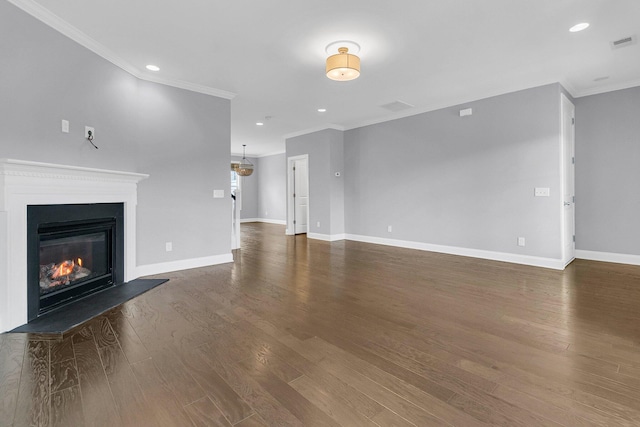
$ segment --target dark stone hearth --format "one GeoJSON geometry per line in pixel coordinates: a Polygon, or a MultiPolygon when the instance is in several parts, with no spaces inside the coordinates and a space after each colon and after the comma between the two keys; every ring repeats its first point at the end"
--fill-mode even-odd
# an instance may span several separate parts
{"type": "Polygon", "coordinates": [[[12,333],[39,333],[46,334],[63,333],[78,325],[91,319],[169,280],[167,279],[137,279],[125,284],[109,288],[40,316],[29,323],[10,331],[12,333]]]}

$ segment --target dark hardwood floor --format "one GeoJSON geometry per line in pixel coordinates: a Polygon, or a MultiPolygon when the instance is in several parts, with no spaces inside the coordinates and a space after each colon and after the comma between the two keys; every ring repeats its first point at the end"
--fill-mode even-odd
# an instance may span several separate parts
{"type": "Polygon", "coordinates": [[[63,335],[0,334],[0,425],[5,426],[354,426],[481,426],[640,426],[640,267],[577,260],[563,272],[354,242],[324,242],[284,236],[284,227],[265,224],[244,224],[243,249],[235,254],[236,263],[167,274],[170,281],[63,335]]]}

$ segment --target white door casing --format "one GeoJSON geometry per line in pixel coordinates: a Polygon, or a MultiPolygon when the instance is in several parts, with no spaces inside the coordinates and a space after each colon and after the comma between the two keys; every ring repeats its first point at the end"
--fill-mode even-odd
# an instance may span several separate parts
{"type": "Polygon", "coordinates": [[[565,266],[569,264],[575,257],[575,107],[571,101],[563,94],[561,94],[561,142],[562,198],[562,256],[565,266]]]}
{"type": "Polygon", "coordinates": [[[307,233],[309,220],[309,189],[308,166],[308,155],[288,157],[287,167],[288,171],[287,206],[287,234],[291,235],[296,234],[307,233]]]}
{"type": "Polygon", "coordinates": [[[294,202],[295,234],[307,233],[308,229],[308,168],[307,159],[295,160],[294,167],[294,202]]]}

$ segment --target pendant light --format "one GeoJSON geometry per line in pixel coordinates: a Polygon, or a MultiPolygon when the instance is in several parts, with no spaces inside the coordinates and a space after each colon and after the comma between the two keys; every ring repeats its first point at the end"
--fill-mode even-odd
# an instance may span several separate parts
{"type": "Polygon", "coordinates": [[[249,176],[253,173],[254,167],[254,166],[246,157],[246,144],[243,144],[243,157],[241,163],[235,168],[236,172],[239,176],[249,176]]]}

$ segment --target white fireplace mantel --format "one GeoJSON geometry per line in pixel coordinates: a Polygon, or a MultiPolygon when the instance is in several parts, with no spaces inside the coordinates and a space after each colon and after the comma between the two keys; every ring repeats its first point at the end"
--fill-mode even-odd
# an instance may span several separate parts
{"type": "Polygon", "coordinates": [[[149,176],[144,174],[7,159],[0,159],[0,332],[8,331],[27,322],[27,206],[33,205],[108,203],[124,203],[124,225],[125,251],[124,269],[125,281],[133,280],[136,276],[136,221],[137,183],[149,176]]]}

